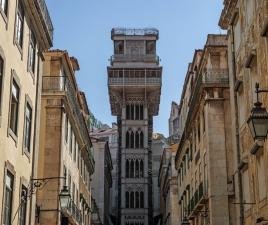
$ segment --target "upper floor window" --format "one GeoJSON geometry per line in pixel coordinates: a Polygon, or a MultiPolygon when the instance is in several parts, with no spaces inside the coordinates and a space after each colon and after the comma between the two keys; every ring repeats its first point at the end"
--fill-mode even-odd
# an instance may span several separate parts
{"type": "Polygon", "coordinates": [[[1,106],[2,92],[2,84],[3,76],[4,62],[1,56],[0,57],[0,108],[1,110],[1,106]]]}
{"type": "Polygon", "coordinates": [[[0,3],[1,9],[4,13],[7,17],[8,5],[8,0],[0,0],[0,3]]]}
{"type": "Polygon", "coordinates": [[[126,107],[126,119],[129,120],[143,120],[144,116],[144,108],[142,104],[127,104],[126,107]]]}
{"type": "Polygon", "coordinates": [[[117,54],[124,54],[124,41],[122,40],[118,40],[120,41],[114,41],[114,53],[117,54]]]}
{"type": "Polygon", "coordinates": [[[12,215],[12,207],[13,195],[13,191],[14,177],[8,170],[7,172],[5,182],[5,190],[4,207],[3,224],[6,225],[11,225],[12,223],[11,219],[12,215]]]}
{"type": "Polygon", "coordinates": [[[146,41],[146,54],[156,54],[156,46],[155,41],[146,41]]]}
{"type": "Polygon", "coordinates": [[[65,120],[65,142],[69,141],[68,140],[68,118],[66,113],[65,120]]]}
{"type": "Polygon", "coordinates": [[[12,130],[15,135],[17,135],[18,116],[19,105],[19,101],[20,89],[17,83],[13,79],[11,94],[12,95],[11,98],[10,119],[9,126],[11,130],[12,130]]]}
{"type": "Polygon", "coordinates": [[[33,31],[30,32],[29,50],[29,55],[28,64],[29,68],[33,74],[35,72],[35,68],[36,56],[36,39],[33,31]]]}
{"type": "Polygon", "coordinates": [[[25,122],[24,139],[24,147],[29,153],[30,151],[31,134],[32,117],[32,109],[30,105],[28,104],[30,103],[26,103],[25,116],[25,122]]]}
{"type": "Polygon", "coordinates": [[[16,16],[16,22],[15,35],[15,39],[18,45],[22,48],[23,44],[23,32],[24,16],[24,11],[23,7],[22,2],[21,0],[18,0],[18,4],[16,16]]]}
{"type": "Polygon", "coordinates": [[[19,225],[24,225],[26,224],[26,220],[27,204],[27,188],[24,186],[22,186],[20,202],[20,208],[19,221],[19,225]]]}

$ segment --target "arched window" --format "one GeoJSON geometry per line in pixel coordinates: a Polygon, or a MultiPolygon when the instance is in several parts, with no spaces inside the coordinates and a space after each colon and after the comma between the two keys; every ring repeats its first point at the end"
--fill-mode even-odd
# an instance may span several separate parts
{"type": "Polygon", "coordinates": [[[139,131],[136,131],[135,136],[135,148],[139,148],[140,136],[139,131]]]}
{"type": "Polygon", "coordinates": [[[126,163],[126,178],[129,178],[129,160],[127,158],[126,163]]]}
{"type": "Polygon", "coordinates": [[[139,196],[139,192],[137,190],[135,193],[135,208],[139,208],[140,206],[139,202],[140,202],[139,196]]]}
{"type": "Polygon", "coordinates": [[[140,173],[139,171],[140,174],[139,175],[142,179],[144,175],[142,174],[144,174],[143,170],[144,172],[144,167],[143,160],[140,160],[140,173]]]}
{"type": "Polygon", "coordinates": [[[129,197],[129,192],[126,192],[125,194],[126,208],[129,208],[129,199],[130,195],[129,197]]]}
{"type": "Polygon", "coordinates": [[[134,148],[134,133],[135,132],[131,131],[130,138],[130,148],[134,148]]]}
{"type": "Polygon", "coordinates": [[[129,148],[130,146],[130,135],[129,130],[126,134],[126,148],[129,148]]]}
{"type": "Polygon", "coordinates": [[[140,192],[140,208],[144,208],[144,193],[142,192],[140,192]]]}
{"type": "Polygon", "coordinates": [[[134,208],[134,200],[135,198],[133,190],[130,194],[130,208],[134,208]]]}
{"type": "Polygon", "coordinates": [[[139,160],[135,160],[135,178],[139,178],[139,160]]]}
{"type": "Polygon", "coordinates": [[[130,167],[130,178],[134,178],[134,160],[131,160],[130,167]]]}
{"type": "Polygon", "coordinates": [[[142,131],[140,133],[139,146],[141,148],[145,147],[144,146],[144,135],[142,131]]]}

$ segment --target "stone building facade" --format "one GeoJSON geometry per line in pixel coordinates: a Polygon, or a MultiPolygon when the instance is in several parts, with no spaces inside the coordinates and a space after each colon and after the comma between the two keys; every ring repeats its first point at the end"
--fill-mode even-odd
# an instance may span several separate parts
{"type": "Polygon", "coordinates": [[[156,224],[167,225],[180,224],[179,215],[179,208],[178,201],[179,203],[178,194],[178,181],[177,177],[178,173],[175,167],[175,158],[176,152],[178,148],[178,144],[174,144],[164,148],[163,153],[161,157],[161,163],[159,169],[158,180],[160,192],[159,194],[160,202],[160,212],[161,216],[160,221],[156,224]]]}
{"type": "Polygon", "coordinates": [[[164,149],[167,145],[167,140],[164,136],[163,134],[155,133],[153,133],[152,142],[152,176],[153,190],[152,195],[153,193],[153,209],[154,223],[155,225],[160,218],[160,200],[159,195],[160,197],[160,192],[158,182],[158,177],[161,159],[162,154],[164,149]]]}
{"type": "Polygon", "coordinates": [[[180,131],[179,126],[180,126],[179,115],[179,107],[180,107],[177,103],[173,101],[171,104],[171,108],[169,120],[169,143],[171,144],[178,143],[180,139],[181,135],[179,132],[180,131]]]}
{"type": "MultiPolygon", "coordinates": [[[[267,37],[268,25],[268,2],[264,0],[225,0],[219,23],[221,28],[227,30],[228,36],[228,57],[230,85],[230,95],[232,122],[232,138],[234,153],[233,158],[234,170],[236,197],[235,202],[240,203],[236,205],[235,215],[236,220],[234,224],[246,225],[253,224],[266,224],[268,219],[267,184],[267,150],[268,146],[266,141],[260,143],[252,138],[247,122],[255,102],[256,102],[255,83],[259,81],[261,89],[267,89],[268,75],[267,77],[268,69],[268,41],[267,37]]],[[[267,110],[268,104],[268,98],[267,93],[261,93],[259,99],[263,105],[267,110]]]]}
{"type": "Polygon", "coordinates": [[[92,194],[98,208],[100,220],[103,225],[112,225],[111,214],[111,190],[113,183],[112,175],[113,165],[109,145],[109,137],[105,137],[98,136],[99,132],[95,131],[94,133],[91,133],[91,135],[94,151],[94,157],[96,164],[94,173],[92,177],[92,194]]]}
{"type": "Polygon", "coordinates": [[[152,152],[151,145],[152,141],[153,117],[158,114],[161,90],[162,67],[159,66],[159,60],[156,54],[156,42],[158,38],[158,31],[155,29],[128,29],[114,28],[111,33],[112,40],[114,41],[114,56],[111,57],[111,64],[108,68],[108,84],[112,114],[117,116],[117,121],[119,133],[119,140],[118,177],[120,178],[118,182],[118,205],[119,211],[117,217],[120,225],[144,225],[153,224],[152,165],[152,152]]]}
{"type": "Polygon", "coordinates": [[[92,144],[89,134],[88,120],[89,118],[89,111],[84,93],[80,91],[76,83],[75,72],[80,69],[77,60],[73,57],[69,57],[67,51],[55,50],[44,53],[45,60],[43,69],[42,84],[41,111],[40,140],[40,146],[38,158],[38,180],[34,183],[37,188],[36,192],[37,198],[37,207],[36,224],[46,225],[57,224],[90,225],[91,196],[91,182],[90,178],[94,171],[94,162],[92,144]],[[59,195],[64,185],[67,185],[72,199],[66,209],[61,207],[59,201],[59,195]]]}
{"type": "Polygon", "coordinates": [[[31,0],[6,0],[0,2],[0,110],[0,146],[1,151],[0,166],[0,198],[1,224],[11,225],[12,224],[34,224],[35,218],[35,195],[31,193],[32,179],[37,176],[37,160],[39,145],[40,101],[40,88],[42,79],[43,51],[48,49],[52,46],[53,36],[53,26],[44,0],[37,1],[31,0]]]}
{"type": "Polygon", "coordinates": [[[235,224],[230,213],[234,210],[233,197],[234,195],[232,166],[233,152],[232,148],[230,108],[229,85],[229,79],[227,53],[227,35],[208,35],[207,41],[203,50],[196,50],[194,56],[193,60],[188,69],[181,98],[183,103],[180,108],[179,115],[181,121],[182,135],[175,158],[176,168],[178,172],[179,217],[181,222],[187,221],[194,225],[207,224],[219,224],[224,225],[235,224]]]}
{"type": "Polygon", "coordinates": [[[112,177],[112,186],[110,190],[110,216],[113,223],[116,224],[116,216],[118,212],[117,204],[118,202],[118,178],[119,180],[118,173],[118,127],[116,123],[113,123],[111,127],[107,125],[102,124],[101,128],[95,130],[92,134],[95,138],[99,138],[103,139],[106,138],[109,144],[109,148],[111,156],[112,164],[113,169],[112,169],[111,173],[112,177]]]}

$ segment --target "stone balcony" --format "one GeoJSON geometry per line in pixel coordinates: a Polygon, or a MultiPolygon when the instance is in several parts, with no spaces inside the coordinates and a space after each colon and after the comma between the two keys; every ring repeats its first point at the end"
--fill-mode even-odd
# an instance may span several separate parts
{"type": "Polygon", "coordinates": [[[28,12],[28,13],[32,18],[36,27],[37,31],[40,32],[40,33],[42,37],[47,37],[43,40],[44,42],[44,48],[47,49],[51,47],[52,47],[53,39],[53,32],[54,30],[51,18],[48,11],[45,1],[46,0],[24,0],[25,7],[28,12]]]}
{"type": "Polygon", "coordinates": [[[89,129],[87,125],[87,121],[85,121],[85,119],[81,110],[81,108],[78,103],[77,95],[70,82],[68,78],[63,76],[43,76],[42,83],[42,95],[45,96],[61,96],[67,100],[67,102],[72,110],[72,113],[76,121],[76,124],[82,137],[85,144],[85,145],[81,148],[86,150],[88,154],[88,162],[90,166],[90,170],[93,174],[94,170],[94,163],[95,165],[93,154],[92,152],[93,150],[90,143],[91,143],[89,133],[89,129]]]}

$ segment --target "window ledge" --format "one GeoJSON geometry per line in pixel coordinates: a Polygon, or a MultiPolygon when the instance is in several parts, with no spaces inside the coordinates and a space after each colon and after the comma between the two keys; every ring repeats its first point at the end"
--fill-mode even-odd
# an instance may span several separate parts
{"type": "Polygon", "coordinates": [[[8,129],[8,135],[11,136],[11,137],[14,141],[17,148],[18,139],[17,135],[9,128],[8,129]]]}
{"type": "Polygon", "coordinates": [[[0,9],[0,13],[6,25],[6,31],[8,27],[8,17],[7,16],[2,9],[1,7],[0,9]]]}
{"type": "Polygon", "coordinates": [[[30,155],[31,155],[27,148],[23,147],[23,155],[25,155],[28,159],[30,163],[30,155]]]}
{"type": "Polygon", "coordinates": [[[23,60],[23,52],[22,48],[19,44],[15,38],[14,43],[18,49],[21,56],[21,60],[23,60]]]}

